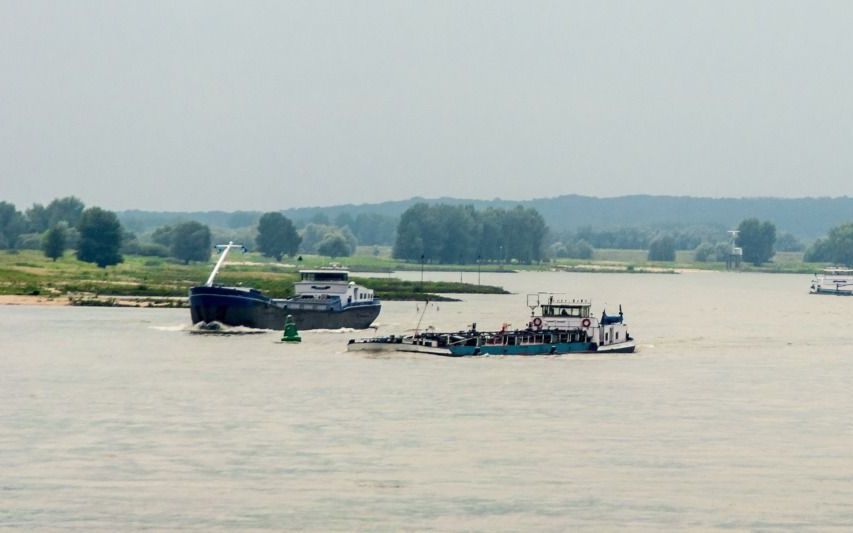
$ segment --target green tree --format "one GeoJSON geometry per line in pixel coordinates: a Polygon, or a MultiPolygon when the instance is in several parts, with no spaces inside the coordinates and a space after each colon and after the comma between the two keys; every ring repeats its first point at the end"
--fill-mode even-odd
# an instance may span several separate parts
{"type": "Polygon", "coordinates": [[[47,220],[47,228],[64,221],[71,227],[77,226],[79,222],[85,207],[83,202],[73,196],[53,200],[45,209],[47,220]]]}
{"type": "Polygon", "coordinates": [[[394,236],[398,222],[397,217],[386,216],[374,213],[361,213],[355,219],[351,227],[353,232],[359,243],[364,245],[387,244],[394,245],[394,236]]]}
{"type": "Polygon", "coordinates": [[[66,248],[66,229],[64,223],[52,226],[44,235],[42,241],[42,249],[46,257],[50,258],[55,262],[58,258],[62,257],[66,248]]]}
{"type": "Polygon", "coordinates": [[[342,228],[345,227],[353,228],[355,224],[355,219],[350,213],[346,212],[342,212],[335,217],[334,222],[335,226],[342,228]]]}
{"type": "Polygon", "coordinates": [[[17,246],[18,237],[26,230],[27,222],[23,214],[16,210],[15,205],[7,202],[0,202],[0,248],[8,247],[14,250],[17,246]]]}
{"type": "Polygon", "coordinates": [[[157,227],[151,235],[151,240],[155,243],[166,247],[171,248],[173,241],[173,234],[174,228],[169,225],[157,227]]]}
{"type": "Polygon", "coordinates": [[[49,217],[47,209],[42,204],[34,204],[31,208],[26,210],[26,217],[29,227],[29,231],[37,233],[42,233],[50,228],[49,217]]]}
{"type": "Polygon", "coordinates": [[[787,252],[799,252],[805,250],[805,245],[798,240],[795,236],[788,232],[781,232],[777,237],[775,245],[775,249],[778,251],[787,252]]]}
{"type": "Polygon", "coordinates": [[[716,248],[714,244],[707,242],[703,242],[695,248],[694,253],[694,257],[696,261],[701,262],[706,262],[716,260],[716,248]]]}
{"type": "Polygon", "coordinates": [[[426,255],[425,244],[425,234],[427,230],[429,211],[429,206],[424,203],[419,203],[410,207],[401,215],[400,222],[398,223],[397,234],[392,253],[393,257],[401,259],[413,260],[420,257],[422,254],[426,255]]]}
{"type": "Polygon", "coordinates": [[[277,212],[268,212],[261,216],[258,225],[258,235],[255,240],[258,248],[266,257],[274,257],[279,262],[284,255],[294,255],[298,249],[302,239],[296,231],[290,219],[277,212]]]}
{"type": "Polygon", "coordinates": [[[849,223],[833,228],[830,232],[827,239],[831,261],[837,264],[853,266],[853,223],[849,223]]]}
{"type": "Polygon", "coordinates": [[[659,236],[652,240],[649,246],[648,256],[648,260],[653,261],[675,261],[675,242],[672,236],[666,235],[664,236],[659,236]]]}
{"type": "Polygon", "coordinates": [[[739,233],[735,244],[743,249],[743,260],[757,266],[769,261],[774,256],[774,245],[776,238],[776,227],[771,222],[767,221],[761,222],[755,218],[750,218],[741,222],[738,228],[739,233]]]}
{"type": "Polygon", "coordinates": [[[577,259],[592,259],[594,254],[594,248],[589,243],[582,239],[567,246],[567,257],[577,259]]]}
{"type": "Polygon", "coordinates": [[[831,262],[833,257],[833,251],[831,247],[831,244],[828,239],[818,239],[808,248],[804,254],[803,261],[808,262],[831,262]]]}
{"type": "Polygon", "coordinates": [[[543,256],[543,243],[547,228],[541,215],[534,209],[520,207],[510,210],[492,208],[479,212],[471,206],[454,206],[442,204],[433,206],[421,203],[408,208],[401,216],[393,251],[393,256],[400,259],[417,260],[423,255],[426,260],[445,263],[472,262],[478,259],[503,261],[514,260],[527,263],[540,260],[543,256]]]}
{"type": "Polygon", "coordinates": [[[319,255],[328,256],[333,258],[338,257],[346,257],[351,255],[352,251],[346,238],[341,233],[330,233],[319,244],[317,248],[319,255]]]}
{"type": "Polygon", "coordinates": [[[183,260],[186,265],[191,261],[206,261],[210,258],[211,248],[211,233],[209,227],[196,221],[179,222],[171,232],[172,237],[171,250],[173,256],[178,259],[183,260]]]}
{"type": "Polygon", "coordinates": [[[92,207],[83,211],[78,225],[79,237],[76,255],[79,260],[96,264],[102,268],[122,262],[123,258],[120,253],[122,238],[122,228],[115,213],[96,207],[92,207]]]}

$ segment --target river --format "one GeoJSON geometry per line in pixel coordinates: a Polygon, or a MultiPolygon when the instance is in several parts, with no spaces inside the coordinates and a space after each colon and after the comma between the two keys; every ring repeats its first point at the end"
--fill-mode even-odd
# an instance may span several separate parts
{"type": "MultiPolygon", "coordinates": [[[[188,310],[17,306],[0,306],[0,528],[104,530],[157,529],[438,530],[442,531],[727,529],[850,530],[853,518],[853,298],[808,295],[809,276],[717,273],[666,275],[551,273],[482,274],[483,283],[504,285],[513,295],[463,296],[464,302],[429,304],[422,324],[459,330],[475,320],[481,330],[526,322],[526,293],[550,291],[592,298],[594,311],[617,312],[620,302],[640,351],[632,355],[454,358],[409,354],[375,356],[345,352],[346,339],[374,332],[302,332],[302,345],[278,344],[281,333],[223,336],[190,334],[188,310]]],[[[415,327],[423,302],[385,302],[377,332],[394,333],[415,327]]],[[[459,280],[459,273],[427,273],[426,279],[459,280]]],[[[476,273],[464,273],[463,280],[476,283],[476,273]]],[[[419,280],[420,272],[400,275],[419,280]]]]}

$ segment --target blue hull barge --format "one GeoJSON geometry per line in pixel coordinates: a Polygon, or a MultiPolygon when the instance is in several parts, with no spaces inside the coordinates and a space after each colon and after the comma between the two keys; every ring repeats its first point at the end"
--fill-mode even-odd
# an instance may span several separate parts
{"type": "Polygon", "coordinates": [[[528,305],[531,309],[531,318],[524,329],[510,329],[507,324],[498,331],[478,331],[474,323],[469,329],[455,332],[437,332],[428,330],[410,335],[392,336],[349,340],[348,351],[388,352],[411,352],[450,356],[509,355],[525,356],[594,353],[633,353],[637,345],[628,331],[621,309],[618,315],[608,315],[604,311],[600,319],[590,315],[590,301],[581,299],[573,299],[554,294],[528,295],[528,305]]]}
{"type": "Polygon", "coordinates": [[[298,330],[350,328],[355,329],[367,329],[380,313],[381,303],[371,290],[349,281],[349,272],[339,269],[300,270],[300,281],[294,285],[294,298],[284,299],[272,298],[255,289],[240,287],[230,287],[215,285],[214,280],[229,249],[241,246],[230,243],[219,247],[222,251],[222,255],[205,285],[193,287],[189,290],[189,302],[193,324],[205,325],[216,322],[230,326],[242,326],[251,328],[281,330],[288,315],[292,316],[298,330]]]}

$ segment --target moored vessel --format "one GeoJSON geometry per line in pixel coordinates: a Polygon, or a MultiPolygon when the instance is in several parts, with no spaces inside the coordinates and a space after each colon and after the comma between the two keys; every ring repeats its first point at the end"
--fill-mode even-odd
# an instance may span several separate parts
{"type": "Polygon", "coordinates": [[[215,278],[229,250],[243,246],[230,244],[218,246],[222,254],[205,285],[189,288],[189,300],[192,323],[219,323],[231,326],[243,326],[252,328],[282,330],[288,315],[292,316],[296,327],[300,330],[349,328],[362,329],[369,327],[377,317],[381,309],[381,301],[374,296],[374,292],[349,280],[349,271],[342,269],[299,270],[300,280],[294,284],[294,297],[286,299],[272,298],[253,288],[214,285],[215,278]]]}
{"type": "Polygon", "coordinates": [[[531,309],[530,320],[523,329],[513,329],[505,325],[498,331],[479,331],[474,323],[467,329],[454,332],[438,332],[429,330],[408,335],[401,335],[349,340],[348,351],[398,352],[411,352],[450,356],[503,355],[550,355],[580,353],[633,353],[637,345],[628,331],[621,308],[618,315],[608,315],[603,311],[600,319],[591,314],[591,301],[584,299],[571,298],[556,294],[537,294],[528,296],[528,305],[531,309]]]}
{"type": "Polygon", "coordinates": [[[823,294],[848,296],[853,295],[853,269],[836,267],[824,269],[820,274],[816,273],[812,281],[810,289],[810,294],[823,294]]]}

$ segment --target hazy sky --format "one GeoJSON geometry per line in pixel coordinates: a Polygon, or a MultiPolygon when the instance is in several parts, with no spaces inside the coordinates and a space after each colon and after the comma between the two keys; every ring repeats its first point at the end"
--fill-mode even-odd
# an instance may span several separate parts
{"type": "Polygon", "coordinates": [[[92,206],[165,210],[266,209],[437,196],[522,199],[572,193],[605,196],[639,193],[714,196],[853,196],[853,2],[714,1],[462,2],[364,2],[60,1],[0,0],[0,197],[23,207],[73,193],[92,206]]]}

